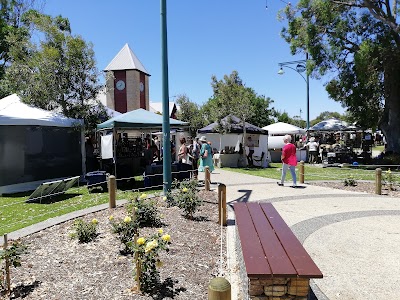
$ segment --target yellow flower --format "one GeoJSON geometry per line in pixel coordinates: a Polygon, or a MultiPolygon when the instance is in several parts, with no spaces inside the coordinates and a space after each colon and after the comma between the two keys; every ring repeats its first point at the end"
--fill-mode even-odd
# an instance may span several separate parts
{"type": "Polygon", "coordinates": [[[389,173],[390,175],[391,171],[390,168],[389,170],[388,168],[387,173],[389,173]]]}
{"type": "Polygon", "coordinates": [[[147,197],[147,195],[145,194],[141,194],[139,198],[140,199],[146,199],[147,197]]]}
{"type": "Polygon", "coordinates": [[[137,244],[139,245],[143,245],[145,242],[146,241],[145,238],[141,237],[137,239],[137,244]]]}
{"type": "Polygon", "coordinates": [[[182,190],[185,194],[188,190],[185,186],[182,190]]]}
{"type": "Polygon", "coordinates": [[[111,222],[114,218],[112,214],[110,217],[109,215],[109,219],[111,222]]]}
{"type": "Polygon", "coordinates": [[[92,223],[96,225],[97,223],[98,225],[98,221],[95,217],[93,220],[92,218],[92,223]]]}
{"type": "Polygon", "coordinates": [[[169,234],[166,234],[162,236],[162,239],[167,242],[169,242],[171,238],[169,234]]]}
{"type": "Polygon", "coordinates": [[[159,234],[163,234],[163,229],[159,229],[158,232],[159,234]]]}
{"type": "Polygon", "coordinates": [[[131,217],[127,216],[124,218],[124,222],[126,223],[130,223],[131,221],[131,217]]]}
{"type": "Polygon", "coordinates": [[[160,218],[164,218],[164,215],[162,214],[160,214],[160,218]]]}
{"type": "Polygon", "coordinates": [[[165,196],[162,198],[165,202],[167,199],[167,197],[165,196]]]}
{"type": "Polygon", "coordinates": [[[147,243],[145,249],[145,253],[147,253],[152,250],[158,246],[158,242],[155,240],[152,241],[147,243]]]}

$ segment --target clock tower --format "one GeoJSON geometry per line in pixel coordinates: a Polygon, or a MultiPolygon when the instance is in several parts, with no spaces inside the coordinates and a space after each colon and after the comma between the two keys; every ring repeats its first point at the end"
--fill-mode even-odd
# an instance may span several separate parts
{"type": "Polygon", "coordinates": [[[149,110],[149,74],[133,52],[127,43],[113,59],[104,70],[106,73],[106,102],[108,107],[121,113],[123,113],[141,108],[149,110]]]}

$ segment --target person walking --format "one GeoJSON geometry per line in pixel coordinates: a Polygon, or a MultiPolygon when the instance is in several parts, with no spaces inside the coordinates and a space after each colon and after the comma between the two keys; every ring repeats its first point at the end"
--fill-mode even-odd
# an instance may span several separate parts
{"type": "Polygon", "coordinates": [[[193,178],[196,179],[198,178],[198,164],[200,156],[200,149],[201,147],[199,143],[199,138],[197,137],[195,137],[194,141],[193,139],[192,152],[192,158],[193,156],[192,162],[193,174],[193,178]]]}
{"type": "Polygon", "coordinates": [[[246,146],[249,148],[249,152],[247,156],[248,164],[249,167],[251,167],[253,166],[253,162],[254,146],[255,146],[253,141],[252,140],[251,136],[249,136],[248,139],[246,146]]]}
{"type": "Polygon", "coordinates": [[[289,135],[285,135],[283,139],[283,140],[285,144],[282,150],[281,161],[282,159],[282,168],[281,181],[276,183],[280,186],[283,186],[284,184],[285,179],[287,170],[290,169],[291,174],[293,182],[293,184],[291,187],[295,188],[297,187],[296,176],[295,168],[297,164],[296,149],[296,148],[291,142],[291,136],[289,135]]]}
{"type": "Polygon", "coordinates": [[[198,170],[200,172],[205,172],[205,167],[208,166],[209,170],[211,173],[214,169],[212,155],[212,151],[211,147],[207,142],[206,136],[202,136],[199,140],[201,144],[200,155],[200,162],[198,170]]]}

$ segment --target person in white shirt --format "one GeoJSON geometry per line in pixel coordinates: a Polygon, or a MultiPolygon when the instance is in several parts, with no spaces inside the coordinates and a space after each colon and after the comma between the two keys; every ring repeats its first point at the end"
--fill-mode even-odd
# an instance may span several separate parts
{"type": "Polygon", "coordinates": [[[309,163],[316,163],[316,161],[318,153],[318,149],[319,145],[318,142],[316,142],[314,137],[311,137],[309,141],[306,145],[307,149],[308,147],[309,155],[309,163]]]}

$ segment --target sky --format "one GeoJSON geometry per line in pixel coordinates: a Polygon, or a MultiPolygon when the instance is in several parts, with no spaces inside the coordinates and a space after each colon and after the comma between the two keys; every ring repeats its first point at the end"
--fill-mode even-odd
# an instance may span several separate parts
{"type": "MultiPolygon", "coordinates": [[[[283,9],[286,3],[281,0],[249,0],[217,0],[187,1],[169,0],[167,6],[169,101],[174,101],[177,95],[186,94],[192,102],[202,105],[212,96],[211,76],[215,75],[219,81],[235,69],[246,86],[254,89],[257,94],[266,96],[274,100],[273,107],[281,112],[287,112],[291,117],[300,116],[305,121],[307,103],[306,84],[300,74],[293,70],[285,68],[283,75],[278,75],[279,63],[304,59],[304,55],[291,56],[289,45],[280,37],[280,31],[287,24],[277,20],[278,10],[283,9]]],[[[98,0],[47,0],[42,12],[53,16],[62,15],[70,20],[73,35],[79,35],[93,44],[98,69],[103,70],[127,42],[150,75],[150,102],[162,102],[161,31],[160,1],[150,0],[120,0],[116,1],[98,0]]],[[[310,120],[315,119],[322,111],[345,112],[340,104],[329,98],[324,86],[324,81],[310,78],[310,120]]]]}

